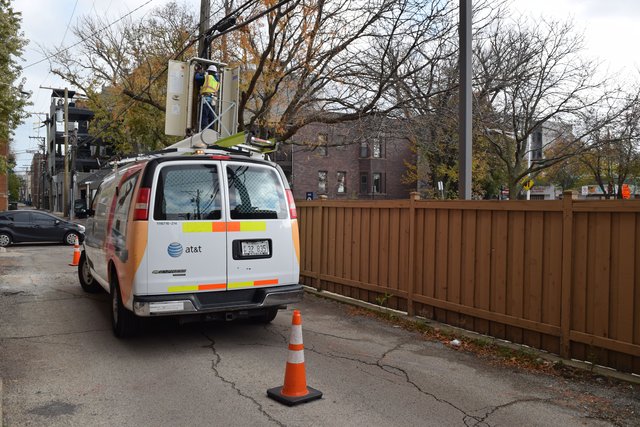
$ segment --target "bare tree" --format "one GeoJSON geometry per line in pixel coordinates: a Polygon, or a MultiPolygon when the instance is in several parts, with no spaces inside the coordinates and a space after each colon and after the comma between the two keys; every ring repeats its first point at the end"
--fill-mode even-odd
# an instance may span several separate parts
{"type": "MultiPolygon", "coordinates": [[[[458,18],[457,8],[453,7],[446,17],[448,24],[440,26],[440,31],[434,34],[430,44],[420,46],[417,52],[412,53],[414,60],[422,66],[413,67],[418,71],[404,78],[395,81],[395,94],[401,107],[406,132],[413,143],[419,160],[417,165],[408,165],[408,180],[417,181],[419,190],[426,196],[436,196],[438,182],[442,182],[445,197],[456,197],[458,184],[458,87],[459,83],[458,56],[458,36],[457,32],[458,18]]],[[[484,148],[486,143],[482,130],[482,124],[476,111],[473,120],[474,159],[473,161],[474,191],[475,196],[484,196],[486,184],[494,163],[484,148]]],[[[474,3],[473,40],[482,39],[489,28],[506,13],[505,2],[487,2],[479,1],[474,3]]]]}
{"type": "Polygon", "coordinates": [[[580,156],[579,160],[590,172],[607,199],[613,197],[622,199],[622,187],[629,178],[636,175],[640,170],[640,106],[638,94],[631,94],[626,97],[630,100],[631,107],[609,124],[593,134],[596,144],[591,149],[580,156]]]}
{"type": "Polygon", "coordinates": [[[334,123],[349,121],[378,114],[389,115],[399,110],[409,100],[397,98],[394,87],[429,65],[420,58],[430,45],[440,43],[445,34],[452,29],[451,9],[440,2],[423,3],[412,0],[377,0],[372,2],[345,0],[334,1],[316,0],[294,0],[266,15],[264,24],[245,28],[235,55],[237,63],[243,67],[243,88],[240,105],[240,121],[246,128],[257,129],[264,135],[269,133],[284,141],[306,124],[314,122],[334,123]]]}
{"type": "Polygon", "coordinates": [[[505,168],[511,198],[515,197],[522,187],[521,182],[526,176],[534,176],[541,171],[569,157],[585,152],[598,144],[595,134],[630,107],[630,103],[621,103],[616,91],[609,88],[606,80],[597,78],[597,63],[582,59],[583,39],[576,32],[572,22],[537,21],[534,25],[522,20],[512,21],[500,20],[484,39],[478,41],[475,46],[475,66],[476,70],[475,91],[476,111],[482,115],[483,129],[492,151],[498,157],[505,168]],[[547,149],[562,139],[562,150],[553,150],[553,157],[537,156],[530,163],[532,134],[552,128],[551,137],[541,142],[540,152],[552,153],[547,149]]]}
{"type": "MultiPolygon", "coordinates": [[[[95,111],[93,133],[115,142],[117,151],[125,152],[159,148],[171,140],[164,135],[164,118],[166,82],[164,75],[168,60],[188,46],[193,39],[196,20],[186,7],[173,2],[154,10],[139,22],[125,19],[112,26],[104,17],[84,16],[73,28],[74,35],[82,42],[72,49],[48,49],[47,53],[51,58],[50,70],[89,96],[89,107],[95,111]]],[[[194,54],[195,48],[183,52],[182,59],[194,54]]]]}

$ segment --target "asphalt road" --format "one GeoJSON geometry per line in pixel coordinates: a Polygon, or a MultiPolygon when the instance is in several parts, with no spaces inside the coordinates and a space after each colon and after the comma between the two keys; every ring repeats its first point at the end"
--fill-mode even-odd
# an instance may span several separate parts
{"type": "Polygon", "coordinates": [[[266,326],[240,322],[196,323],[181,326],[166,318],[147,323],[141,336],[127,340],[115,339],[110,328],[108,295],[85,295],[78,284],[76,269],[68,266],[74,249],[60,245],[14,246],[0,253],[0,370],[4,426],[118,426],[214,426],[218,425],[355,426],[497,426],[501,425],[582,426],[622,424],[639,425],[638,411],[640,407],[634,386],[597,388],[546,375],[535,375],[495,366],[475,356],[451,349],[439,342],[425,341],[415,334],[376,319],[359,315],[342,304],[307,295],[298,308],[302,311],[307,377],[307,384],[324,392],[323,399],[290,408],[268,398],[265,390],[283,383],[292,308],[281,312],[272,324],[266,326]],[[595,406],[625,409],[625,416],[603,419],[595,406]]]}

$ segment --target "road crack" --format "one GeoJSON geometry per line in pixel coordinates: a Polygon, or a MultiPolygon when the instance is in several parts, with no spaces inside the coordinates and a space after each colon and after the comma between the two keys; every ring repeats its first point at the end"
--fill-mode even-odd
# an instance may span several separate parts
{"type": "Polygon", "coordinates": [[[358,358],[332,353],[327,353],[319,351],[312,347],[304,349],[327,357],[347,360],[373,367],[376,367],[386,372],[396,376],[403,377],[406,382],[424,395],[429,397],[440,403],[447,405],[454,409],[463,415],[463,421],[466,425],[483,426],[483,418],[468,413],[463,409],[448,401],[439,397],[434,394],[422,389],[418,384],[412,381],[407,371],[399,367],[382,362],[388,355],[404,346],[408,342],[402,342],[384,352],[376,361],[369,361],[358,358]],[[468,424],[468,421],[472,421],[474,424],[468,424]]]}
{"type": "Polygon", "coordinates": [[[230,385],[233,390],[240,396],[245,398],[253,402],[257,406],[260,413],[275,424],[282,427],[285,427],[285,425],[265,411],[265,410],[261,403],[254,398],[242,392],[234,382],[224,377],[218,369],[218,365],[221,363],[222,359],[215,346],[216,344],[215,340],[204,332],[202,334],[210,343],[209,345],[205,345],[204,348],[209,348],[212,352],[214,357],[212,360],[211,368],[215,376],[220,379],[224,383],[230,385]]]}
{"type": "Polygon", "coordinates": [[[105,329],[95,329],[80,331],[60,333],[28,336],[0,336],[0,340],[25,340],[37,338],[43,338],[61,336],[66,336],[71,335],[82,334],[92,332],[102,332],[110,330],[110,328],[105,329]]]}
{"type": "Polygon", "coordinates": [[[478,423],[474,424],[474,426],[483,425],[489,425],[485,420],[496,412],[502,409],[515,405],[522,403],[533,402],[549,403],[554,401],[554,399],[548,398],[521,398],[500,405],[492,406],[485,408],[479,410],[478,412],[485,411],[484,415],[479,416],[480,419],[478,423]]]}

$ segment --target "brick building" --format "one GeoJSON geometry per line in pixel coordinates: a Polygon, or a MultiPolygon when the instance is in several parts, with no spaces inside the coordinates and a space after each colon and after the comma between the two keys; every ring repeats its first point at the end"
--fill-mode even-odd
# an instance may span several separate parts
{"type": "Polygon", "coordinates": [[[285,171],[293,190],[295,199],[305,199],[310,193],[314,199],[323,194],[330,199],[407,199],[414,186],[402,183],[406,170],[406,162],[415,163],[415,155],[411,150],[408,140],[404,138],[391,120],[382,122],[371,119],[366,121],[331,124],[316,123],[305,126],[290,140],[291,144],[283,144],[275,159],[285,171]]]}

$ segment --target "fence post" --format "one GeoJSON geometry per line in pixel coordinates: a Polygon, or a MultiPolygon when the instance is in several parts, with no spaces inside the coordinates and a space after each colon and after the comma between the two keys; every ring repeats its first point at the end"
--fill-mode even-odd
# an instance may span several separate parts
{"type": "Polygon", "coordinates": [[[413,297],[415,289],[415,243],[416,239],[415,212],[415,201],[420,200],[420,196],[418,192],[410,192],[410,217],[409,240],[409,263],[408,268],[409,270],[407,306],[407,313],[410,317],[414,315],[414,304],[413,297]]]}
{"type": "Polygon", "coordinates": [[[573,191],[565,191],[563,194],[563,225],[562,248],[562,267],[561,302],[561,311],[560,326],[561,330],[560,339],[560,355],[564,358],[570,358],[571,353],[570,348],[571,312],[572,299],[573,261],[573,191]]]}
{"type": "Polygon", "coordinates": [[[320,202],[319,207],[318,231],[319,235],[318,238],[319,242],[318,249],[318,261],[317,268],[315,276],[315,288],[319,291],[321,291],[321,274],[323,261],[324,243],[324,234],[323,211],[323,202],[329,198],[325,195],[320,195],[319,198],[320,202]]]}

